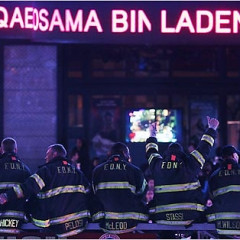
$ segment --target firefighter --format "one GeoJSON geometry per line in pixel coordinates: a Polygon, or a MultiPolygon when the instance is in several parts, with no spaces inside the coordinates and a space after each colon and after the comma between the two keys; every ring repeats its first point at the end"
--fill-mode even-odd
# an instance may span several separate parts
{"type": "Polygon", "coordinates": [[[211,175],[209,185],[210,183],[210,191],[212,194],[213,200],[213,204],[208,213],[207,218],[209,222],[215,222],[216,229],[220,237],[226,238],[226,235],[236,235],[240,236],[240,200],[239,202],[240,194],[240,166],[238,163],[240,153],[235,147],[230,145],[226,145],[222,150],[222,154],[223,162],[221,166],[211,175]]]}
{"type": "Polygon", "coordinates": [[[95,194],[100,204],[98,205],[102,207],[96,210],[93,216],[93,221],[99,221],[102,229],[108,233],[119,234],[133,231],[139,222],[147,222],[148,219],[147,210],[143,202],[144,195],[145,193],[146,181],[141,170],[130,162],[130,156],[128,147],[124,144],[119,142],[114,144],[111,149],[111,153],[109,159],[95,168],[93,172],[93,186],[95,194]]]}
{"type": "Polygon", "coordinates": [[[208,156],[213,146],[217,128],[219,124],[218,120],[213,118],[207,117],[208,125],[208,129],[203,135],[197,148],[188,155],[184,151],[182,146],[178,143],[171,143],[163,157],[159,154],[156,136],[156,123],[150,125],[150,131],[151,135],[146,142],[146,154],[151,172],[155,183],[154,192],[154,198],[149,210],[151,216],[154,221],[160,224],[173,225],[190,225],[192,222],[200,217],[204,211],[204,200],[201,191],[201,187],[198,179],[198,175],[205,162],[205,160],[208,156]]]}
{"type": "MultiPolygon", "coordinates": [[[[17,187],[17,185],[22,183],[31,175],[29,169],[27,165],[23,163],[17,155],[17,143],[15,139],[8,137],[3,139],[1,143],[2,155],[0,159],[0,191],[1,193],[13,187],[17,187]]],[[[26,202],[24,199],[20,199],[15,202],[12,202],[0,207],[0,213],[1,211],[0,220],[0,233],[15,234],[19,233],[21,228],[22,223],[23,223],[27,220],[25,212],[26,202]]]]}
{"type": "Polygon", "coordinates": [[[12,202],[19,198],[25,198],[27,199],[31,197],[32,207],[31,211],[33,223],[39,227],[47,228],[55,232],[58,237],[63,238],[75,235],[81,232],[85,229],[89,217],[89,212],[87,208],[87,194],[89,191],[89,184],[84,174],[67,162],[65,148],[60,144],[53,144],[48,147],[46,154],[46,163],[40,167],[38,171],[29,177],[24,184],[19,185],[12,189],[0,195],[0,204],[3,204],[7,202],[12,202]]]}

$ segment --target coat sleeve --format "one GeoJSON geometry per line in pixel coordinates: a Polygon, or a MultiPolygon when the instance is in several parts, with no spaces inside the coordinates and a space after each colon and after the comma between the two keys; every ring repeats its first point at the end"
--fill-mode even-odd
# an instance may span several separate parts
{"type": "Polygon", "coordinates": [[[216,135],[216,131],[214,129],[210,128],[209,128],[203,135],[199,144],[197,148],[193,151],[190,154],[191,158],[195,161],[191,161],[191,162],[193,166],[191,167],[198,167],[202,168],[207,158],[208,158],[212,148],[213,147],[216,135]]]}

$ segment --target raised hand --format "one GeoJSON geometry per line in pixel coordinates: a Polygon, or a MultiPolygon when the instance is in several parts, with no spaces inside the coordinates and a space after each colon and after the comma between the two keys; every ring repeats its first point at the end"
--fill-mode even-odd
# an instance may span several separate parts
{"type": "Polygon", "coordinates": [[[209,128],[213,128],[215,131],[217,129],[219,125],[219,121],[215,118],[211,118],[208,116],[207,115],[208,126],[209,128]]]}

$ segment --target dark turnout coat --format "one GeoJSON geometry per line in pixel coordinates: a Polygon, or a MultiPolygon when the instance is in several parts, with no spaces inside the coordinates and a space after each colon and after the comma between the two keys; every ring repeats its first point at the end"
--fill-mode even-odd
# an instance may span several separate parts
{"type": "Polygon", "coordinates": [[[153,202],[151,203],[150,210],[151,215],[154,221],[161,224],[174,225],[188,225],[201,216],[201,214],[205,209],[203,196],[202,196],[200,184],[198,180],[198,175],[205,162],[205,160],[208,156],[213,145],[216,131],[212,129],[208,129],[202,137],[197,149],[187,155],[182,152],[175,154],[171,154],[166,157],[162,158],[158,151],[157,139],[153,137],[148,138],[146,142],[146,153],[150,169],[155,183],[154,196],[153,202]]]}

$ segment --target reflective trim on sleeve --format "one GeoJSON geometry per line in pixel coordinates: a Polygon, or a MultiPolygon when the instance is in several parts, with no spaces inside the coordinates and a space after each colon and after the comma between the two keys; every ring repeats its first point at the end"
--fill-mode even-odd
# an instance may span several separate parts
{"type": "Polygon", "coordinates": [[[217,189],[214,191],[213,190],[213,195],[214,197],[224,194],[231,192],[240,192],[240,185],[231,185],[217,189]]]}
{"type": "Polygon", "coordinates": [[[19,182],[1,182],[0,185],[0,189],[9,189],[19,184],[19,182]]]}
{"type": "Polygon", "coordinates": [[[240,235],[240,230],[224,230],[216,228],[218,234],[225,235],[240,235]]]}
{"type": "Polygon", "coordinates": [[[205,134],[204,134],[201,139],[201,140],[205,141],[211,145],[209,146],[213,146],[214,144],[214,138],[209,135],[205,134]]]}
{"type": "Polygon", "coordinates": [[[101,219],[105,217],[105,213],[101,211],[99,212],[98,212],[92,216],[92,220],[95,221],[101,219]]]}
{"type": "Polygon", "coordinates": [[[155,143],[148,143],[146,146],[146,152],[151,148],[153,148],[157,150],[158,152],[158,145],[155,143]]]}
{"type": "Polygon", "coordinates": [[[129,184],[129,182],[102,182],[98,183],[95,187],[95,191],[107,189],[130,189],[132,193],[136,194],[136,187],[132,185],[129,184]]]}
{"type": "Polygon", "coordinates": [[[179,221],[174,221],[160,220],[155,221],[159,224],[170,225],[187,225],[191,224],[194,220],[179,221]]]}
{"type": "Polygon", "coordinates": [[[191,152],[191,156],[192,154],[196,160],[200,163],[201,167],[202,168],[205,162],[205,160],[201,153],[199,151],[195,150],[191,152]]]}
{"type": "Polygon", "coordinates": [[[177,204],[173,204],[163,205],[157,206],[153,208],[150,208],[150,212],[151,210],[155,210],[154,214],[155,213],[158,213],[172,211],[187,210],[204,211],[204,205],[199,204],[195,203],[175,203],[177,204]]]}
{"type": "Polygon", "coordinates": [[[208,214],[207,217],[208,221],[210,222],[218,220],[233,219],[240,219],[240,212],[218,212],[220,213],[208,214]]]}
{"type": "Polygon", "coordinates": [[[77,235],[77,234],[82,232],[85,228],[86,227],[82,228],[79,228],[75,230],[65,233],[61,234],[56,234],[59,238],[63,238],[70,237],[70,236],[77,235]]]}
{"type": "Polygon", "coordinates": [[[139,194],[143,193],[147,185],[147,181],[144,179],[141,189],[136,193],[139,194]]]}
{"type": "Polygon", "coordinates": [[[155,186],[155,193],[160,193],[173,192],[186,191],[190,190],[194,190],[200,187],[201,186],[199,181],[196,182],[183,184],[167,185],[165,185],[155,186]]]}
{"type": "Polygon", "coordinates": [[[82,185],[70,186],[72,185],[66,185],[68,186],[63,186],[49,190],[45,192],[39,192],[37,195],[38,198],[41,199],[49,198],[60,194],[71,193],[87,193],[87,192],[84,186],[82,185]]]}
{"type": "Polygon", "coordinates": [[[20,185],[17,185],[13,187],[15,194],[16,192],[17,198],[23,198],[24,196],[22,189],[20,185]]]}
{"type": "Polygon", "coordinates": [[[42,220],[36,219],[32,217],[32,220],[34,224],[35,225],[39,227],[45,228],[50,226],[50,220],[49,219],[47,220],[42,220]]]}
{"type": "Polygon", "coordinates": [[[116,219],[114,220],[123,219],[133,219],[137,220],[146,221],[148,220],[148,215],[136,212],[105,212],[105,219],[116,219]]]}
{"type": "Polygon", "coordinates": [[[34,174],[29,177],[31,177],[35,180],[41,190],[45,185],[45,184],[42,178],[37,174],[34,174]]]}
{"type": "Polygon", "coordinates": [[[160,157],[162,156],[158,153],[152,153],[148,159],[148,161],[149,165],[150,165],[154,157],[160,157]]]}
{"type": "Polygon", "coordinates": [[[25,219],[25,213],[22,211],[13,211],[9,210],[7,211],[2,211],[0,212],[0,216],[1,218],[8,217],[21,219],[25,219]]]}

